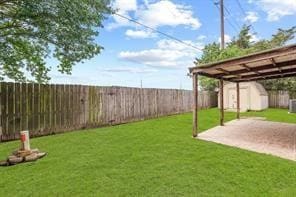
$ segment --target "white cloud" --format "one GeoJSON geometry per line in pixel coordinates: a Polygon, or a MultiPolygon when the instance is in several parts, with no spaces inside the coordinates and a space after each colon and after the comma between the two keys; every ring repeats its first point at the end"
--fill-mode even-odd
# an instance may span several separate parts
{"type": "MultiPolygon", "coordinates": [[[[129,14],[130,11],[136,11],[138,7],[137,6],[137,0],[115,0],[112,5],[113,8],[120,14],[127,17],[130,17],[129,14]]],[[[111,23],[106,26],[106,28],[110,30],[116,28],[124,26],[133,26],[133,24],[129,21],[123,18],[116,15],[113,15],[114,22],[111,23]]]]}
{"type": "Polygon", "coordinates": [[[255,35],[257,34],[248,34],[251,36],[250,40],[251,42],[255,42],[259,41],[259,38],[255,35]]]}
{"type": "Polygon", "coordinates": [[[123,67],[110,68],[101,70],[104,72],[111,73],[124,73],[141,74],[152,73],[157,72],[157,70],[152,68],[142,67],[131,67],[121,66],[123,67]]]}
{"type": "MultiPolygon", "coordinates": [[[[74,84],[93,85],[102,85],[102,84],[98,78],[94,76],[91,76],[87,75],[88,76],[82,75],[76,75],[78,74],[72,75],[61,74],[57,73],[59,74],[50,74],[50,75],[51,78],[50,83],[63,84],[74,84]]],[[[113,77],[112,74],[113,73],[102,73],[104,72],[100,73],[100,77],[106,77],[108,78],[113,77]]],[[[112,85],[111,83],[110,85],[112,85]]]]}
{"type": "Polygon", "coordinates": [[[113,8],[118,9],[118,12],[123,13],[125,13],[129,11],[133,11],[137,10],[137,0],[115,0],[113,6],[113,8]]]}
{"type": "Polygon", "coordinates": [[[146,8],[138,10],[137,15],[140,21],[149,26],[155,27],[164,26],[173,26],[184,25],[192,28],[193,29],[198,29],[201,25],[201,24],[197,18],[193,17],[193,13],[190,7],[178,4],[174,4],[173,2],[165,0],[161,0],[163,1],[155,2],[157,3],[148,4],[146,8]]]}
{"type": "Polygon", "coordinates": [[[201,40],[201,41],[207,38],[205,35],[201,35],[197,37],[197,40],[201,40]]]}
{"type": "Polygon", "coordinates": [[[204,46],[204,44],[199,42],[194,42],[190,40],[182,40],[182,41],[183,43],[168,39],[161,39],[163,40],[159,40],[157,43],[158,48],[163,49],[177,50],[182,51],[196,53],[196,50],[187,45],[190,45],[191,45],[198,48],[202,49],[204,46]],[[182,44],[185,43],[188,44],[186,45],[184,44],[182,44]]]}
{"type": "Polygon", "coordinates": [[[129,29],[125,32],[125,35],[131,38],[147,38],[156,37],[156,34],[150,31],[139,30],[135,30],[129,29]]]}
{"type": "Polygon", "coordinates": [[[257,21],[258,21],[259,18],[257,13],[255,12],[250,11],[246,13],[248,14],[247,15],[244,19],[244,21],[251,22],[249,23],[253,23],[257,21]]]}
{"type": "Polygon", "coordinates": [[[259,5],[267,14],[267,20],[270,21],[276,21],[280,19],[282,17],[289,15],[295,15],[296,13],[296,0],[256,0],[258,1],[253,1],[250,3],[255,3],[259,5]]]}
{"type": "MultiPolygon", "coordinates": [[[[106,27],[107,30],[111,30],[119,27],[126,26],[133,26],[134,24],[127,20],[123,18],[116,15],[113,15],[113,18],[115,22],[109,23],[106,27]]],[[[127,17],[128,17],[130,16],[126,13],[123,13],[125,14],[121,14],[127,17]]]]}
{"type": "MultiPolygon", "coordinates": [[[[156,48],[139,51],[123,51],[119,53],[118,57],[124,60],[142,64],[155,67],[178,68],[182,68],[190,66],[194,60],[194,58],[200,53],[192,48],[176,41],[164,39],[157,42],[157,46],[156,48]]],[[[183,42],[187,43],[196,47],[203,48],[203,46],[201,43],[184,40],[183,42]]]]}
{"type": "MultiPolygon", "coordinates": [[[[144,24],[152,27],[157,28],[161,26],[168,26],[175,27],[181,25],[194,30],[198,29],[201,25],[199,19],[193,16],[193,12],[191,7],[179,4],[177,4],[167,0],[156,1],[144,1],[144,5],[138,7],[136,0],[116,0],[112,7],[119,8],[118,13],[127,17],[132,18],[144,24]]],[[[107,25],[106,28],[110,30],[115,28],[124,26],[129,27],[135,27],[139,28],[140,26],[133,23],[116,15],[113,15],[114,22],[107,25]]],[[[135,30],[132,33],[130,29],[127,35],[133,38],[143,38],[143,30],[135,30]],[[135,36],[135,34],[140,35],[142,36],[135,36]]]]}
{"type": "MultiPolygon", "coordinates": [[[[231,36],[227,34],[226,35],[225,33],[224,38],[225,43],[227,43],[231,42],[231,36]]],[[[221,37],[219,37],[218,42],[221,43],[221,37]]]]}
{"type": "Polygon", "coordinates": [[[147,64],[147,62],[153,63],[152,62],[170,61],[174,61],[188,54],[185,54],[181,51],[167,49],[148,49],[150,50],[145,50],[133,52],[131,51],[120,52],[119,57],[126,60],[139,62],[143,62],[147,64]]]}
{"type": "MultiPolygon", "coordinates": [[[[252,33],[248,34],[251,36],[250,40],[251,42],[255,42],[259,41],[259,38],[255,35],[257,34],[250,34],[252,33]]],[[[225,38],[224,36],[225,42],[226,44],[230,42],[231,42],[231,36],[230,36],[226,34],[225,33],[225,38]]],[[[218,42],[221,43],[221,37],[219,37],[218,42]]]]}

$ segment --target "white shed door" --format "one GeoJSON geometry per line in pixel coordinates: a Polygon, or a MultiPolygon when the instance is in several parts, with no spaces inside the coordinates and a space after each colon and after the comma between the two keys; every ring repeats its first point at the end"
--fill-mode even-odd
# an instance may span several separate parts
{"type": "MultiPolygon", "coordinates": [[[[249,109],[249,102],[248,89],[246,88],[241,88],[240,91],[240,107],[241,111],[247,111],[245,110],[249,109]]],[[[236,89],[229,89],[229,92],[228,97],[229,95],[228,102],[229,100],[228,107],[231,109],[236,109],[237,107],[237,102],[236,89]]]]}

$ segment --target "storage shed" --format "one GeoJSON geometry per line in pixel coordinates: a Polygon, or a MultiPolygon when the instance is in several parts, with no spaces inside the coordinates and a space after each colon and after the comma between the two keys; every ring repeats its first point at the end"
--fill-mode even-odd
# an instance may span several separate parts
{"type": "MultiPolygon", "coordinates": [[[[260,83],[254,82],[242,82],[240,85],[240,112],[244,112],[248,110],[253,110],[257,111],[262,110],[268,108],[268,94],[264,88],[260,83]]],[[[224,93],[224,107],[226,110],[235,111],[237,110],[237,98],[236,83],[234,83],[228,82],[230,83],[226,83],[223,87],[224,93]]],[[[220,96],[218,96],[219,101],[220,100],[220,96]]]]}

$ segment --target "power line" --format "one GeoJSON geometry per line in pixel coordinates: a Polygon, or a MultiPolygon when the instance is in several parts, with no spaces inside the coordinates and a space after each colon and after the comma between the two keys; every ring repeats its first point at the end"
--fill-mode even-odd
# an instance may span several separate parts
{"type": "MultiPolygon", "coordinates": [[[[237,26],[236,28],[233,24],[229,19],[230,18],[225,17],[225,18],[228,23],[236,32],[237,34],[239,32],[237,28],[237,26]]],[[[220,12],[220,9],[218,3],[213,0],[214,5],[215,5],[219,12],[220,12]]],[[[224,6],[223,6],[224,8],[226,7],[224,6]]]]}
{"type": "Polygon", "coordinates": [[[236,0],[237,3],[239,7],[242,11],[245,15],[245,11],[242,6],[239,0],[236,0]]]}
{"type": "MultiPolygon", "coordinates": [[[[245,17],[247,16],[246,12],[243,7],[239,0],[236,0],[237,3],[240,9],[245,17]]],[[[254,32],[255,33],[256,32],[254,27],[251,23],[249,24],[254,32]]]]}
{"type": "Polygon", "coordinates": [[[169,38],[185,45],[195,49],[199,51],[203,51],[204,50],[191,44],[185,42],[173,36],[166,33],[164,33],[156,29],[146,25],[133,19],[117,13],[114,13],[114,15],[116,15],[120,17],[130,21],[146,28],[147,29],[149,29],[157,33],[165,36],[169,38]]]}
{"type": "MultiPolygon", "coordinates": [[[[224,8],[226,11],[229,17],[233,17],[232,16],[229,10],[224,3],[224,8]]],[[[240,29],[241,28],[237,21],[235,20],[233,20],[237,28],[240,29]]]]}

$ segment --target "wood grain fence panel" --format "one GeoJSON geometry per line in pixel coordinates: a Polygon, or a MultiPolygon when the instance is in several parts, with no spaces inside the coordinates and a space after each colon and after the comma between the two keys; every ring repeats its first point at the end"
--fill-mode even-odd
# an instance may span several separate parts
{"type": "Polygon", "coordinates": [[[63,127],[63,102],[64,90],[64,86],[62,85],[58,85],[58,123],[59,121],[58,125],[59,131],[62,131],[63,127]]]}
{"type": "Polygon", "coordinates": [[[62,102],[63,90],[63,86],[61,85],[57,85],[56,88],[56,95],[57,93],[56,97],[57,101],[56,107],[57,109],[57,132],[59,132],[62,128],[62,102]]]}
{"type": "MultiPolygon", "coordinates": [[[[105,112],[106,110],[106,101],[107,103],[106,98],[106,96],[105,87],[101,87],[100,90],[102,107],[101,111],[102,109],[102,112],[105,112]]],[[[101,116],[101,124],[107,123],[106,122],[106,118],[107,120],[106,115],[106,113],[102,113],[101,116]]]]}
{"type": "Polygon", "coordinates": [[[82,110],[81,105],[82,101],[81,94],[81,85],[79,85],[75,88],[77,88],[76,103],[77,107],[76,105],[76,110],[77,110],[75,114],[76,118],[77,121],[76,126],[77,129],[81,127],[79,126],[82,125],[82,118],[81,118],[83,113],[82,110]]]}
{"type": "Polygon", "coordinates": [[[274,108],[288,108],[289,106],[289,100],[293,98],[296,98],[294,94],[287,91],[268,91],[269,105],[269,107],[274,108]]]}
{"type": "Polygon", "coordinates": [[[0,141],[4,140],[4,136],[5,137],[7,132],[6,131],[6,124],[5,126],[6,120],[6,105],[7,107],[6,100],[6,83],[0,82],[0,113],[0,141]]]}
{"type": "Polygon", "coordinates": [[[3,83],[1,88],[2,90],[1,102],[2,114],[2,135],[1,140],[5,141],[7,138],[9,132],[8,131],[8,85],[7,83],[3,83]]]}
{"type": "Polygon", "coordinates": [[[41,88],[42,95],[41,99],[42,103],[41,110],[42,108],[41,124],[42,124],[41,128],[39,132],[44,133],[46,132],[47,124],[47,99],[48,95],[47,90],[48,90],[47,86],[49,85],[46,84],[44,85],[42,85],[41,88]]]}
{"type": "Polygon", "coordinates": [[[79,113],[78,114],[79,118],[79,122],[78,125],[83,125],[84,116],[83,112],[84,114],[83,107],[83,101],[84,103],[83,96],[83,90],[81,85],[80,84],[78,89],[80,90],[78,90],[79,94],[78,101],[79,99],[78,103],[79,101],[78,106],[79,104],[78,109],[79,113]]]}
{"type": "Polygon", "coordinates": [[[21,116],[21,94],[22,96],[21,89],[21,84],[19,83],[15,83],[14,86],[15,86],[14,97],[15,102],[14,109],[14,138],[17,139],[19,138],[19,132],[16,132],[22,130],[21,125],[21,120],[22,120],[20,116],[21,116]]]}
{"type": "Polygon", "coordinates": [[[14,120],[14,101],[15,103],[14,97],[14,93],[15,89],[14,88],[14,84],[12,83],[8,83],[7,102],[7,118],[8,116],[7,123],[7,132],[8,130],[7,136],[8,140],[14,138],[14,120]]]}
{"type": "Polygon", "coordinates": [[[106,87],[100,87],[101,104],[101,112],[102,110],[101,115],[100,121],[102,125],[103,124],[106,122],[106,113],[102,113],[103,112],[105,112],[106,107],[105,102],[106,104],[105,88],[106,87]]]}
{"type": "Polygon", "coordinates": [[[50,121],[49,125],[48,130],[49,128],[49,133],[53,133],[53,131],[55,127],[55,85],[51,85],[49,86],[50,92],[50,96],[49,103],[50,101],[49,114],[49,123],[50,121]]]}
{"type": "Polygon", "coordinates": [[[59,112],[60,123],[59,125],[60,131],[63,131],[65,126],[65,118],[64,114],[65,108],[65,94],[64,85],[59,85],[59,93],[60,99],[59,97],[60,103],[59,102],[60,111],[59,109],[60,114],[59,112]]]}
{"type": "Polygon", "coordinates": [[[130,118],[130,113],[128,112],[130,112],[129,108],[130,106],[130,97],[129,96],[131,89],[126,89],[125,92],[125,120],[130,118]]]}
{"type": "Polygon", "coordinates": [[[32,125],[33,119],[33,115],[32,117],[33,111],[32,112],[33,107],[32,109],[33,103],[33,84],[26,84],[26,113],[25,111],[26,115],[26,127],[22,129],[25,130],[30,130],[30,132],[33,128],[33,123],[32,125]]]}
{"type": "MultiPolygon", "coordinates": [[[[176,90],[144,88],[110,87],[100,87],[77,85],[50,85],[27,83],[12,83],[0,82],[0,141],[5,141],[19,138],[19,131],[24,130],[29,130],[32,137],[45,135],[84,128],[118,124],[163,116],[173,114],[188,112],[192,110],[192,92],[185,90],[176,90]]],[[[207,108],[217,106],[217,93],[203,92],[200,95],[200,108],[207,108]]],[[[282,106],[287,100],[286,96],[282,96],[283,102],[277,105],[282,106]]]]}
{"type": "Polygon", "coordinates": [[[93,119],[94,124],[92,125],[97,126],[98,126],[98,121],[99,117],[98,119],[99,113],[99,100],[98,87],[94,87],[94,94],[93,92],[94,96],[94,102],[93,100],[94,104],[94,121],[93,119]]]}
{"type": "Polygon", "coordinates": [[[78,92],[78,87],[77,85],[73,85],[72,98],[72,116],[71,114],[72,118],[72,124],[73,122],[72,127],[73,129],[77,129],[78,117],[79,116],[74,114],[78,114],[78,95],[79,97],[78,92]]]}
{"type": "Polygon", "coordinates": [[[93,107],[92,105],[93,111],[93,125],[94,127],[98,125],[97,123],[98,115],[98,107],[97,102],[98,104],[97,88],[95,87],[93,87],[93,107]]]}
{"type": "Polygon", "coordinates": [[[92,104],[92,87],[88,87],[87,90],[88,88],[88,95],[87,93],[88,97],[88,101],[87,105],[89,110],[87,112],[87,118],[88,116],[87,121],[88,119],[87,123],[89,127],[90,126],[92,121],[92,111],[93,109],[91,108],[92,104]]]}
{"type": "Polygon", "coordinates": [[[66,114],[66,130],[71,129],[70,123],[71,125],[71,120],[70,113],[71,115],[70,96],[70,89],[71,85],[67,85],[65,86],[66,94],[65,102],[66,108],[65,112],[66,114]]]}
{"type": "Polygon", "coordinates": [[[44,125],[43,128],[44,131],[43,132],[47,133],[49,132],[50,122],[49,114],[50,108],[49,110],[50,106],[50,91],[49,86],[47,83],[44,87],[44,93],[43,97],[44,101],[44,110],[43,125],[44,125]]]}
{"type": "Polygon", "coordinates": [[[27,102],[28,98],[27,100],[27,84],[21,84],[21,88],[20,101],[21,102],[20,105],[20,116],[21,126],[20,130],[24,130],[28,127],[27,122],[27,106],[28,108],[27,102]]]}
{"type": "Polygon", "coordinates": [[[69,126],[69,85],[64,85],[64,95],[63,104],[64,108],[63,115],[62,115],[64,118],[64,130],[68,130],[69,126]]]}

